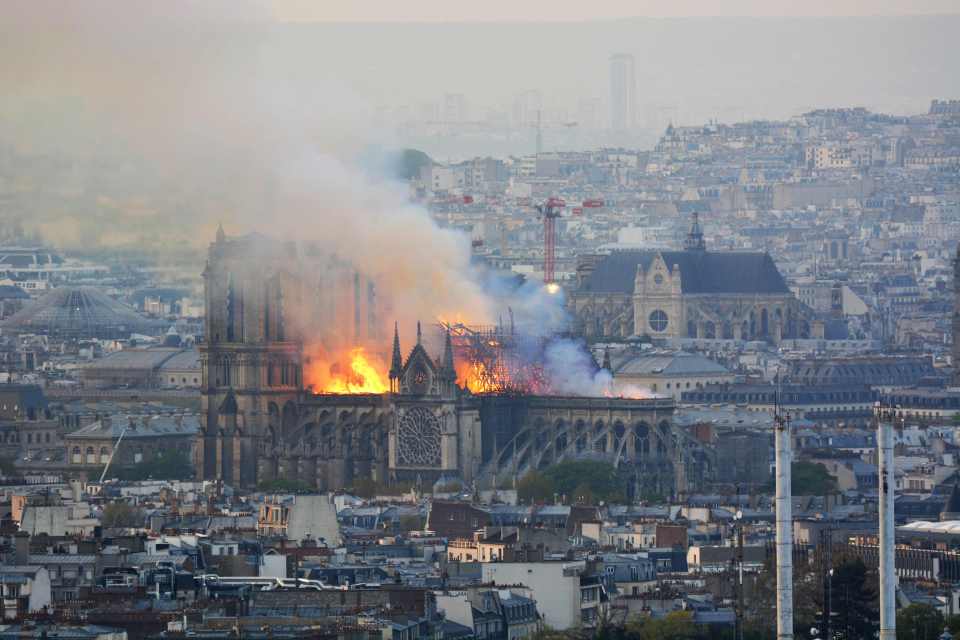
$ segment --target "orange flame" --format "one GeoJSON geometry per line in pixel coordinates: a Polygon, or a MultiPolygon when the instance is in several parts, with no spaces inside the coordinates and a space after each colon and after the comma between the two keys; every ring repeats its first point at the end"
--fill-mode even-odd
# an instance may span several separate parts
{"type": "Polygon", "coordinates": [[[317,393],[342,394],[376,394],[389,392],[389,386],[384,375],[380,371],[386,369],[378,362],[374,362],[366,353],[362,347],[355,347],[346,354],[346,358],[336,360],[331,363],[322,358],[315,360],[307,369],[306,376],[308,385],[312,385],[317,393]]]}
{"type": "Polygon", "coordinates": [[[457,382],[461,388],[465,388],[476,394],[491,393],[498,391],[498,390],[488,375],[485,365],[481,362],[458,362],[455,366],[457,373],[457,382]]]}

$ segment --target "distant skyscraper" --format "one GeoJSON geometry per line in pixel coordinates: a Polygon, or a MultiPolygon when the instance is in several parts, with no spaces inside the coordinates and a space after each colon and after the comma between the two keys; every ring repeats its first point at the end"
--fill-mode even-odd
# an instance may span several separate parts
{"type": "Polygon", "coordinates": [[[444,120],[448,123],[460,123],[467,121],[467,108],[466,99],[463,94],[455,93],[449,93],[444,95],[444,120]]]}
{"type": "Polygon", "coordinates": [[[610,58],[611,123],[611,128],[615,131],[626,131],[634,127],[635,121],[636,87],[634,57],[630,54],[613,54],[610,58]]]}

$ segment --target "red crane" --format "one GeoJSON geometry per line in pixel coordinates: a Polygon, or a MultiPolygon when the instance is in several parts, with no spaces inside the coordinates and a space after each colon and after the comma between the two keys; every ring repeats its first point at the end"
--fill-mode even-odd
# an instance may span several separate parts
{"type": "Polygon", "coordinates": [[[551,197],[535,208],[543,218],[544,224],[544,283],[548,285],[555,283],[555,260],[556,234],[555,219],[561,216],[560,212],[566,205],[565,201],[556,197],[551,197]]]}

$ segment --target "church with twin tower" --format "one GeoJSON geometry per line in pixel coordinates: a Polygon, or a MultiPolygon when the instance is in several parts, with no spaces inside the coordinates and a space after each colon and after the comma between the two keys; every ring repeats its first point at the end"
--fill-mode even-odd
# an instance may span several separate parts
{"type": "Polygon", "coordinates": [[[219,228],[204,270],[206,316],[204,339],[199,346],[202,372],[201,429],[193,450],[197,477],[248,489],[278,481],[294,482],[323,491],[350,487],[358,480],[371,480],[379,484],[433,482],[445,477],[465,484],[503,480],[503,474],[516,474],[588,452],[617,458],[623,464],[635,462],[660,475],[670,471],[678,453],[672,427],[673,400],[539,396],[476,396],[458,386],[450,336],[439,339],[440,353],[429,353],[418,324],[412,346],[404,351],[398,326],[390,339],[380,337],[376,288],[343,263],[261,235],[229,237],[219,228]],[[314,393],[304,382],[304,338],[318,338],[317,327],[327,336],[334,332],[348,344],[366,345],[390,362],[388,392],[361,394],[314,393]]]}

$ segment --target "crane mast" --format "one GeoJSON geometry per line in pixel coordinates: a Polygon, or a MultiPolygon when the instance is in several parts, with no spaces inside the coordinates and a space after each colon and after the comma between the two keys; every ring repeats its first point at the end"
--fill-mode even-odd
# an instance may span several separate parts
{"type": "Polygon", "coordinates": [[[99,484],[102,484],[109,469],[115,454],[119,447],[128,427],[124,426],[116,442],[113,447],[109,458],[99,479],[99,484]]]}
{"type": "Polygon", "coordinates": [[[544,283],[549,285],[556,283],[555,262],[556,236],[556,219],[560,217],[560,212],[566,205],[565,201],[559,198],[551,197],[541,204],[537,206],[537,210],[543,218],[544,226],[544,283]]]}

